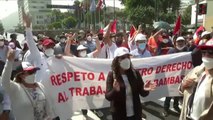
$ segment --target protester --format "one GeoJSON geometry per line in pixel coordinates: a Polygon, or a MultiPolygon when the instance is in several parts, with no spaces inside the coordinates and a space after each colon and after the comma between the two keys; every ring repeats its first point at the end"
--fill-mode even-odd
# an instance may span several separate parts
{"type": "Polygon", "coordinates": [[[112,115],[112,119],[115,120],[141,120],[142,113],[142,109],[139,96],[140,95],[144,97],[148,95],[150,91],[154,90],[156,86],[148,80],[144,85],[144,83],[139,72],[134,69],[130,60],[130,54],[127,48],[121,47],[117,48],[114,54],[114,58],[112,62],[112,71],[108,74],[107,78],[106,87],[106,91],[105,98],[109,101],[111,102],[111,108],[110,108],[112,115]]]}
{"type": "Polygon", "coordinates": [[[54,49],[54,53],[55,55],[60,54],[64,54],[65,45],[66,45],[65,41],[67,40],[67,37],[63,35],[62,35],[60,36],[59,37],[59,42],[55,45],[54,49]]]}
{"type": "Polygon", "coordinates": [[[10,36],[11,40],[8,42],[13,42],[17,48],[21,49],[21,45],[20,44],[17,40],[17,35],[15,34],[11,34],[10,36]]]}
{"type": "Polygon", "coordinates": [[[1,34],[0,37],[0,76],[2,72],[6,61],[6,56],[8,51],[8,47],[5,45],[4,38],[1,34]]]}
{"type": "Polygon", "coordinates": [[[164,55],[168,53],[169,49],[171,49],[173,46],[172,42],[168,33],[169,32],[163,32],[161,36],[162,36],[162,41],[158,41],[158,44],[157,53],[155,54],[160,55],[164,55]]]}
{"type": "Polygon", "coordinates": [[[147,49],[147,40],[146,36],[140,33],[135,37],[135,41],[136,43],[137,49],[134,50],[130,52],[134,59],[135,58],[140,58],[151,57],[152,55],[151,54],[147,49]]]}
{"type": "Polygon", "coordinates": [[[87,53],[90,53],[96,50],[96,40],[94,39],[93,34],[88,31],[88,32],[86,36],[86,42],[85,47],[87,47],[87,53]]]}
{"type": "Polygon", "coordinates": [[[12,66],[14,61],[15,55],[14,51],[10,50],[8,53],[7,61],[6,62],[5,67],[2,74],[2,84],[6,92],[9,94],[12,106],[12,109],[15,116],[16,120],[30,120],[37,119],[42,120],[47,119],[51,119],[55,118],[54,112],[53,112],[51,107],[52,105],[48,96],[49,93],[46,92],[43,85],[37,82],[35,82],[35,73],[39,69],[33,66],[32,67],[29,63],[25,63],[23,62],[17,69],[17,74],[14,81],[11,81],[10,78],[12,71],[12,66]]]}
{"type": "Polygon", "coordinates": [[[201,36],[201,40],[200,40],[198,45],[200,45],[204,44],[213,37],[211,37],[211,32],[205,31],[203,32],[202,32],[201,36]]]}
{"type": "Polygon", "coordinates": [[[188,34],[186,37],[187,42],[187,46],[189,49],[189,51],[192,51],[198,46],[194,44],[196,43],[194,42],[192,34],[188,34]]]}
{"type": "Polygon", "coordinates": [[[191,72],[187,74],[185,78],[183,79],[182,83],[179,88],[180,93],[184,96],[182,108],[180,118],[180,120],[187,120],[185,119],[192,120],[211,120],[213,117],[213,95],[212,97],[213,89],[213,62],[213,40],[209,40],[205,45],[198,46],[201,50],[202,54],[202,58],[203,64],[194,68],[191,72]]]}

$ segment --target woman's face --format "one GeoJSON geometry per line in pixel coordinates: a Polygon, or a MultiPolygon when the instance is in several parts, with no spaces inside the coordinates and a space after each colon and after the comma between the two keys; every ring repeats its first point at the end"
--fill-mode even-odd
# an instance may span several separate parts
{"type": "Polygon", "coordinates": [[[130,56],[129,54],[125,54],[127,55],[120,56],[118,60],[120,67],[122,70],[128,70],[129,69],[131,65],[130,56]]]}

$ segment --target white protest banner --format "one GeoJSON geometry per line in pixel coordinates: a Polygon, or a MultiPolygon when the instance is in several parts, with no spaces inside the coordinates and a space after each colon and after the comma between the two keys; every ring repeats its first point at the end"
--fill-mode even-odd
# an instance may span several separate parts
{"type": "MultiPolygon", "coordinates": [[[[74,111],[79,110],[83,108],[88,109],[93,109],[100,108],[109,107],[109,102],[105,100],[105,95],[107,75],[111,68],[111,64],[112,60],[106,59],[77,58],[71,57],[63,57],[63,59],[58,59],[54,58],[49,59],[48,61],[50,72],[49,79],[45,80],[43,83],[48,90],[51,91],[51,94],[54,100],[54,103],[57,109],[57,112],[62,119],[70,118],[71,114],[74,111]]],[[[183,78],[185,74],[189,72],[192,68],[191,53],[178,53],[176,54],[166,55],[162,56],[152,57],[140,59],[132,59],[133,66],[138,69],[144,81],[150,80],[156,83],[157,87],[155,91],[151,92],[148,97],[143,100],[156,100],[163,97],[168,96],[179,96],[178,89],[179,84],[183,78]]]]}

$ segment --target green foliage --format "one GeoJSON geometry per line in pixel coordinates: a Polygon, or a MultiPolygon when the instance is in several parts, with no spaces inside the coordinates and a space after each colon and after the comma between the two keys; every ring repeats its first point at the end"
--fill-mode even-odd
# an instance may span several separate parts
{"type": "Polygon", "coordinates": [[[75,27],[77,23],[77,20],[71,16],[67,18],[65,18],[62,22],[64,27],[68,29],[71,28],[75,27]]]}
{"type": "Polygon", "coordinates": [[[191,6],[188,6],[184,12],[182,16],[182,24],[187,25],[189,25],[191,21],[191,6]]]}
{"type": "Polygon", "coordinates": [[[4,32],[3,24],[0,22],[0,34],[3,34],[4,32]]]}
{"type": "Polygon", "coordinates": [[[48,24],[48,29],[58,29],[62,28],[61,22],[55,22],[53,23],[49,25],[48,24]]]}
{"type": "Polygon", "coordinates": [[[176,19],[176,15],[173,13],[163,13],[163,12],[159,14],[159,19],[162,21],[164,21],[170,24],[173,24],[174,23],[176,19]]]}
{"type": "Polygon", "coordinates": [[[150,6],[148,7],[139,6],[135,8],[134,8],[128,12],[130,22],[131,20],[133,24],[137,26],[137,25],[142,24],[152,24],[155,17],[154,8],[150,6]]]}
{"type": "Polygon", "coordinates": [[[179,9],[181,2],[181,0],[119,0],[123,2],[124,2],[125,7],[125,11],[128,13],[128,17],[131,22],[136,25],[143,23],[144,24],[152,24],[154,20],[158,19],[165,21],[169,23],[174,23],[176,18],[175,14],[179,9]]]}
{"type": "Polygon", "coordinates": [[[23,25],[19,24],[16,26],[15,27],[15,32],[19,33],[23,33],[25,29],[25,27],[23,25]]]}

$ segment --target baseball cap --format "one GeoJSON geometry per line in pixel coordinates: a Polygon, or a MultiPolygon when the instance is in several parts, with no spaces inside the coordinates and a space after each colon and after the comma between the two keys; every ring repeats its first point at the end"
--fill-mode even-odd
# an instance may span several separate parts
{"type": "Polygon", "coordinates": [[[56,44],[53,42],[54,41],[48,38],[47,38],[43,40],[42,45],[47,47],[48,46],[54,46],[56,44]]]}
{"type": "Polygon", "coordinates": [[[211,32],[205,31],[203,33],[202,31],[201,38],[205,36],[206,35],[211,34],[211,32]]]}
{"type": "Polygon", "coordinates": [[[141,34],[137,34],[137,36],[135,38],[135,42],[140,41],[147,41],[147,40],[146,36],[140,33],[141,34]]]}
{"type": "Polygon", "coordinates": [[[176,41],[185,41],[184,37],[181,36],[177,38],[176,41]]]}
{"type": "Polygon", "coordinates": [[[39,68],[34,66],[28,62],[22,62],[21,65],[19,65],[16,69],[17,73],[31,71],[36,71],[41,69],[39,68]]]}
{"type": "Polygon", "coordinates": [[[201,45],[197,47],[200,48],[202,50],[209,49],[213,49],[213,38],[211,39],[208,41],[207,41],[205,45],[201,45]]]}
{"type": "Polygon", "coordinates": [[[114,53],[114,58],[117,57],[119,57],[127,54],[131,55],[128,49],[124,47],[120,47],[116,49],[114,53]]]}
{"type": "Polygon", "coordinates": [[[77,48],[77,50],[84,50],[88,48],[82,45],[79,45],[77,48]]]}

